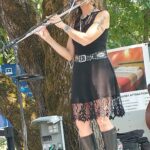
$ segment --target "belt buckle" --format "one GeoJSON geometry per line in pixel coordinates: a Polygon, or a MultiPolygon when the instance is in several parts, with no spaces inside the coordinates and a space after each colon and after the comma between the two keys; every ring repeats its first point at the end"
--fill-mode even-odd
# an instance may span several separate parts
{"type": "Polygon", "coordinates": [[[96,55],[101,58],[101,57],[105,57],[107,55],[103,52],[101,52],[96,55]]]}
{"type": "Polygon", "coordinates": [[[86,62],[86,55],[80,55],[79,57],[79,61],[80,63],[85,62],[86,62]]]}

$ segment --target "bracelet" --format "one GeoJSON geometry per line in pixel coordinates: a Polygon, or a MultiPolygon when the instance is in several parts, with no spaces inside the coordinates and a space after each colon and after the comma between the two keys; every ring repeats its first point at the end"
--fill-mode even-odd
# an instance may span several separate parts
{"type": "Polygon", "coordinates": [[[66,26],[62,29],[66,32],[67,32],[72,28],[68,25],[64,25],[66,26]]]}

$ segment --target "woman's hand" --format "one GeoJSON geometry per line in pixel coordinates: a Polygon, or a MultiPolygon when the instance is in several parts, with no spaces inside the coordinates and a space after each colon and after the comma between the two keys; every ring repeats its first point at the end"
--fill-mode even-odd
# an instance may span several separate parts
{"type": "Polygon", "coordinates": [[[63,22],[59,16],[60,15],[54,15],[54,16],[50,18],[49,22],[52,24],[54,24],[59,28],[63,29],[65,25],[65,23],[63,22]]]}
{"type": "MultiPolygon", "coordinates": [[[[42,39],[46,41],[49,37],[51,37],[46,27],[47,26],[40,26],[39,29],[39,31],[35,32],[35,34],[42,38],[42,39]]],[[[37,27],[37,29],[38,29],[38,28],[37,27]]]]}

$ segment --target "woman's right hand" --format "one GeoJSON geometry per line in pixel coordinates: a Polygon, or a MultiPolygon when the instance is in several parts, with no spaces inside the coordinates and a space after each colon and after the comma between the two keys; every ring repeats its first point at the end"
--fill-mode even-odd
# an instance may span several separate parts
{"type": "Polygon", "coordinates": [[[46,27],[47,26],[41,26],[40,25],[39,30],[38,29],[37,27],[38,32],[37,30],[37,32],[34,33],[37,35],[41,38],[46,41],[50,36],[49,32],[46,27]]]}

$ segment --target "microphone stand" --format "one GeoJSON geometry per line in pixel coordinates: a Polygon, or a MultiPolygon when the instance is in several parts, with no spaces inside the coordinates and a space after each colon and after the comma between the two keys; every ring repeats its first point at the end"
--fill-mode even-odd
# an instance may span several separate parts
{"type": "Polygon", "coordinates": [[[20,82],[18,78],[17,77],[17,76],[21,76],[21,73],[19,65],[18,52],[18,45],[14,44],[16,45],[13,46],[14,52],[16,63],[16,80],[17,92],[17,96],[20,107],[21,122],[23,137],[23,141],[24,149],[27,150],[28,150],[27,141],[27,128],[25,120],[24,113],[23,104],[22,97],[20,89],[21,89],[20,84],[20,82]]]}
{"type": "Polygon", "coordinates": [[[19,66],[18,51],[18,45],[14,44],[16,45],[13,45],[14,52],[16,63],[16,76],[14,76],[12,77],[16,79],[17,91],[17,98],[20,106],[21,122],[23,137],[23,141],[24,149],[27,150],[28,150],[27,139],[27,128],[25,120],[24,112],[23,103],[22,97],[20,89],[21,89],[20,82],[23,81],[32,80],[36,80],[43,79],[43,76],[37,75],[31,75],[25,74],[21,74],[21,71],[19,66]]]}

